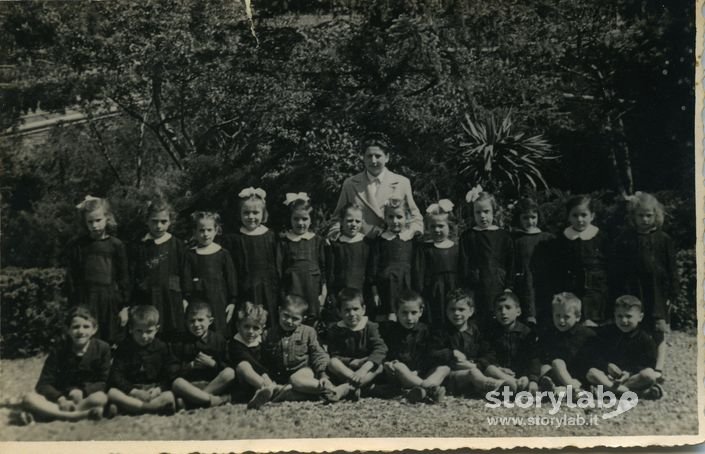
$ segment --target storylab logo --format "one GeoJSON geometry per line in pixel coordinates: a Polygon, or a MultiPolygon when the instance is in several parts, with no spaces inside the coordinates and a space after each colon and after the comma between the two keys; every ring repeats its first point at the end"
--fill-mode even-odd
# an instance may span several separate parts
{"type": "Polygon", "coordinates": [[[600,416],[606,420],[618,416],[636,407],[638,400],[636,393],[629,391],[624,393],[619,397],[609,390],[605,391],[602,385],[595,387],[594,392],[583,390],[574,393],[572,387],[568,386],[560,390],[550,391],[540,391],[533,393],[523,391],[515,393],[506,385],[501,392],[497,390],[488,392],[485,396],[486,400],[485,407],[492,409],[501,408],[535,408],[550,407],[549,414],[554,415],[562,409],[597,409],[610,410],[600,416]]]}

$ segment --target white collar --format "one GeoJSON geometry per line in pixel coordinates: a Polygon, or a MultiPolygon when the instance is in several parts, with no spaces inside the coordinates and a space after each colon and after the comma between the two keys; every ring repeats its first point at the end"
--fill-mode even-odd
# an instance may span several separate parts
{"type": "Polygon", "coordinates": [[[385,178],[387,175],[387,170],[385,167],[380,173],[379,175],[375,177],[366,170],[365,172],[368,180],[368,182],[373,182],[377,180],[381,183],[385,180],[385,178]]]}
{"type": "Polygon", "coordinates": [[[575,230],[572,226],[567,227],[563,232],[564,235],[567,239],[572,240],[580,239],[585,240],[590,240],[594,238],[597,234],[599,232],[599,228],[593,225],[589,225],[586,229],[580,232],[575,230]]]}
{"type": "Polygon", "coordinates": [[[475,226],[474,225],[473,230],[478,231],[494,231],[499,230],[499,227],[496,225],[492,224],[486,228],[481,228],[477,226],[475,226]]]}
{"type": "Polygon", "coordinates": [[[349,237],[342,234],[340,236],[338,240],[343,243],[356,243],[364,240],[365,235],[360,232],[359,232],[353,237],[349,237]]]}
{"type": "Polygon", "coordinates": [[[359,331],[363,330],[366,326],[368,322],[368,318],[367,316],[363,316],[359,323],[355,327],[351,328],[346,325],[342,320],[337,323],[337,326],[342,328],[346,328],[352,331],[359,331]]]}
{"type": "Polygon", "coordinates": [[[240,227],[240,233],[250,236],[257,236],[265,234],[269,229],[264,225],[260,225],[253,230],[249,230],[244,227],[240,227]]]}
{"type": "Polygon", "coordinates": [[[534,227],[531,231],[520,228],[517,228],[516,231],[519,232],[525,233],[531,235],[542,233],[542,231],[540,228],[536,227],[534,227]]]}
{"type": "Polygon", "coordinates": [[[433,242],[434,247],[441,249],[448,249],[454,246],[455,244],[452,240],[448,239],[447,239],[440,242],[433,242]]]}
{"type": "Polygon", "coordinates": [[[386,240],[392,240],[396,238],[398,238],[403,241],[408,241],[408,239],[406,240],[402,239],[399,235],[399,234],[391,232],[391,231],[386,230],[379,236],[382,238],[386,240]]]}
{"type": "Polygon", "coordinates": [[[290,231],[285,232],[285,237],[292,241],[297,242],[301,241],[302,239],[304,240],[308,240],[312,239],[315,235],[315,233],[308,231],[303,234],[299,235],[297,235],[290,231]]]}
{"type": "Polygon", "coordinates": [[[197,247],[193,248],[198,255],[210,255],[216,253],[222,249],[221,246],[216,243],[211,243],[211,244],[205,247],[201,247],[195,246],[197,247]]]}
{"type": "Polygon", "coordinates": [[[262,341],[262,339],[261,335],[257,337],[257,339],[250,343],[248,343],[243,339],[239,332],[234,336],[234,340],[238,341],[239,342],[249,348],[255,347],[260,345],[262,341]]]}
{"type": "Polygon", "coordinates": [[[152,240],[156,245],[158,245],[162,244],[168,241],[172,238],[172,235],[168,232],[167,232],[161,237],[155,239],[151,234],[152,233],[147,233],[142,239],[143,243],[144,242],[152,240]]]}

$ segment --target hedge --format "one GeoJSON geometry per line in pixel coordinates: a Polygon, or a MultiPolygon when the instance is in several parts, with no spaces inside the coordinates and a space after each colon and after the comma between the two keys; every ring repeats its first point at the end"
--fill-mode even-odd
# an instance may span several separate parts
{"type": "Polygon", "coordinates": [[[7,358],[28,357],[47,350],[63,336],[65,323],[64,316],[68,301],[60,294],[65,277],[64,269],[50,268],[43,269],[37,268],[22,269],[18,268],[4,268],[0,274],[0,310],[2,315],[0,319],[0,357],[7,358]]]}

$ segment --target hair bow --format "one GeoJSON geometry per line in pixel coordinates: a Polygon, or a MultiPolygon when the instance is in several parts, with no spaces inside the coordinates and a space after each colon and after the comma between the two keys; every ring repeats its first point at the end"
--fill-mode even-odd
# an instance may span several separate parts
{"type": "Polygon", "coordinates": [[[87,203],[91,201],[97,200],[101,200],[98,198],[90,195],[86,195],[83,201],[76,205],[76,208],[80,210],[85,209],[87,203]]]}
{"type": "Polygon", "coordinates": [[[624,197],[625,201],[632,204],[637,202],[639,197],[643,194],[642,193],[641,191],[636,191],[634,194],[630,195],[625,195],[624,197]]]}
{"type": "Polygon", "coordinates": [[[453,211],[454,205],[449,199],[442,199],[435,203],[431,204],[426,210],[427,214],[436,214],[449,213],[453,211]]]}
{"type": "Polygon", "coordinates": [[[266,191],[260,188],[249,187],[240,191],[238,195],[239,198],[248,198],[254,196],[258,197],[264,200],[266,197],[266,191]]]}
{"type": "Polygon", "coordinates": [[[307,193],[303,192],[298,192],[300,193],[287,193],[285,197],[284,205],[288,206],[298,200],[301,200],[307,203],[310,199],[307,193]]]}
{"type": "Polygon", "coordinates": [[[479,198],[480,194],[484,191],[483,190],[482,186],[478,184],[478,185],[473,188],[467,192],[466,197],[466,202],[468,203],[472,203],[479,198]]]}

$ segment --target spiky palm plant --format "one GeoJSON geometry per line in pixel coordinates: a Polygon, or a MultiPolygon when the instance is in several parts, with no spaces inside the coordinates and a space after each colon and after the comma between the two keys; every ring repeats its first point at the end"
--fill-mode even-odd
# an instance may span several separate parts
{"type": "Polygon", "coordinates": [[[460,167],[460,174],[469,179],[469,183],[473,185],[478,183],[491,190],[514,190],[519,195],[528,184],[535,191],[539,186],[548,187],[543,172],[547,163],[557,158],[553,153],[553,147],[540,135],[529,136],[525,133],[517,131],[509,110],[500,123],[492,113],[483,118],[473,118],[467,114],[461,123],[465,140],[461,142],[460,167]]]}

